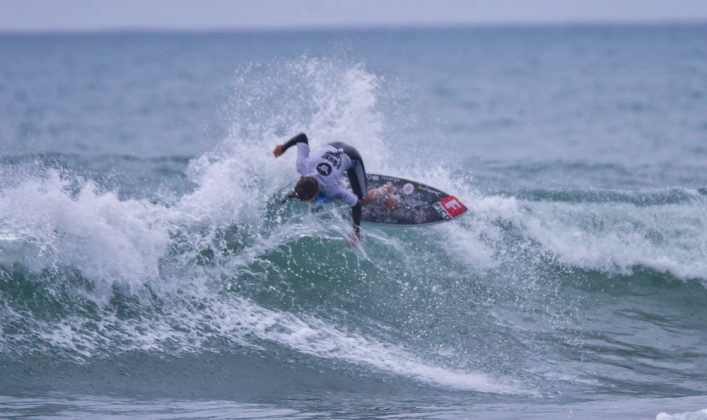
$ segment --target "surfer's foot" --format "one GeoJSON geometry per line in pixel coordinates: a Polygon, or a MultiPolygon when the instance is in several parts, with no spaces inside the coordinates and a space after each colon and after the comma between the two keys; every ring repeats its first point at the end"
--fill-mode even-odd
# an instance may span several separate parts
{"type": "Polygon", "coordinates": [[[356,231],[353,232],[348,235],[347,236],[347,242],[353,247],[358,247],[360,244],[361,240],[360,236],[360,232],[356,231]]]}

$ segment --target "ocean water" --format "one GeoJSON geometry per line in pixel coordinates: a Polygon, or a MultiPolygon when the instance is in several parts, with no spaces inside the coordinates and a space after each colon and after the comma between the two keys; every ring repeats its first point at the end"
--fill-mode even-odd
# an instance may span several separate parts
{"type": "Polygon", "coordinates": [[[707,418],[707,25],[442,28],[221,33],[0,34],[0,417],[233,418],[707,418]],[[368,171],[416,179],[457,195],[469,208],[469,214],[450,223],[412,229],[365,224],[362,247],[354,250],[345,239],[351,228],[345,208],[318,211],[276,204],[275,193],[296,177],[293,152],[273,160],[272,147],[303,130],[315,145],[344,140],[361,150],[368,171]]]}

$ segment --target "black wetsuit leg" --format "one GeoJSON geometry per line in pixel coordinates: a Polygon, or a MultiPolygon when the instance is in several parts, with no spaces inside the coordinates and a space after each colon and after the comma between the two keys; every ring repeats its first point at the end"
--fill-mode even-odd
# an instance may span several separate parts
{"type": "Polygon", "coordinates": [[[333,142],[328,144],[337,148],[337,149],[341,149],[348,155],[352,162],[352,166],[347,171],[347,175],[353,191],[361,201],[366,196],[367,192],[367,186],[365,166],[362,158],[359,152],[354,147],[342,142],[333,142]]]}
{"type": "Polygon", "coordinates": [[[352,166],[347,170],[347,174],[353,193],[359,198],[359,202],[356,206],[352,207],[352,218],[355,229],[358,230],[359,226],[360,226],[362,201],[368,193],[365,167],[361,155],[354,147],[342,142],[331,142],[330,145],[342,150],[348,155],[352,162],[352,166]]]}

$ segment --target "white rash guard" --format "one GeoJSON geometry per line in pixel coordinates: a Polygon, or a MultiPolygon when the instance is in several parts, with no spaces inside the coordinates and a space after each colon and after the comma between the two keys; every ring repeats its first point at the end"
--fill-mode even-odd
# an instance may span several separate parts
{"type": "Polygon", "coordinates": [[[315,152],[310,157],[310,149],[308,144],[304,142],[299,142],[296,144],[298,152],[296,167],[301,176],[313,176],[317,181],[321,191],[329,198],[342,201],[353,208],[358,202],[358,197],[352,192],[342,187],[341,182],[342,178],[346,175],[346,171],[352,166],[352,162],[348,155],[341,149],[338,149],[330,145],[325,146],[315,152]]]}

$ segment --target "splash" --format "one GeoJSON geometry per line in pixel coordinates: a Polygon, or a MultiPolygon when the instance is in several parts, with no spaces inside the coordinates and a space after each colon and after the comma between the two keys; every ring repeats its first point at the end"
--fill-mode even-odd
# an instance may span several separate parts
{"type": "MultiPolygon", "coordinates": [[[[172,353],[216,351],[241,347],[264,349],[272,344],[303,354],[455,389],[500,393],[526,392],[520,388],[474,370],[446,368],[406,349],[393,337],[343,327],[332,314],[315,314],[301,308],[280,309],[278,300],[261,302],[253,291],[261,287],[246,280],[256,277],[267,283],[279,278],[282,282],[271,286],[271,295],[284,298],[287,290],[298,287],[291,272],[311,270],[306,263],[298,269],[296,255],[322,252],[302,244],[317,236],[327,249],[339,247],[342,254],[350,252],[342,239],[350,223],[334,209],[324,225],[316,215],[306,213],[285,225],[269,217],[267,205],[273,194],[294,177],[294,152],[276,160],[270,155],[273,146],[302,131],[308,134],[314,147],[333,141],[344,141],[357,147],[363,154],[369,171],[394,171],[384,139],[384,118],[377,109],[381,80],[358,65],[302,57],[292,62],[248,66],[236,73],[231,111],[233,116],[231,132],[218,147],[190,161],[186,174],[194,188],[175,200],[119,198],[117,193],[99,188],[95,182],[50,170],[1,191],[0,211],[3,276],[7,282],[22,282],[42,293],[49,291],[46,299],[67,306],[38,317],[38,308],[29,303],[4,304],[2,325],[17,327],[18,333],[0,337],[3,351],[20,357],[31,352],[63,355],[78,361],[133,350],[172,353]],[[294,261],[277,262],[272,255],[289,254],[294,261]],[[56,276],[74,279],[62,285],[50,283],[56,276]],[[78,302],[68,307],[67,300],[78,302]]],[[[385,233],[371,229],[371,242],[394,243],[385,233]]],[[[359,265],[372,263],[365,253],[347,260],[359,265]]],[[[490,256],[482,251],[475,259],[489,260],[490,256]]],[[[311,275],[309,283],[321,281],[311,275]]],[[[13,293],[12,289],[0,291],[5,295],[13,293]]]]}
{"type": "Polygon", "coordinates": [[[50,170],[46,177],[29,179],[17,186],[0,191],[0,218],[3,233],[0,244],[3,264],[18,263],[34,271],[65,266],[73,267],[92,280],[96,292],[92,295],[103,302],[110,297],[112,285],[117,284],[136,290],[149,281],[159,276],[159,260],[163,256],[169,242],[168,225],[161,222],[164,209],[145,200],[120,200],[116,194],[111,192],[100,193],[94,182],[62,178],[57,171],[50,170]]]}

